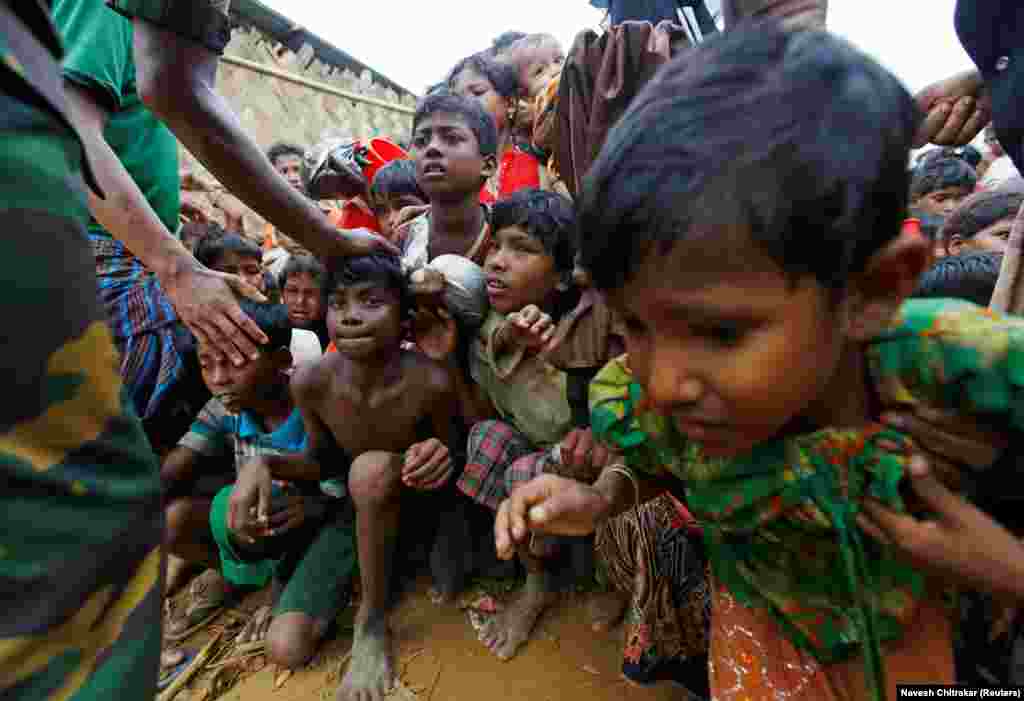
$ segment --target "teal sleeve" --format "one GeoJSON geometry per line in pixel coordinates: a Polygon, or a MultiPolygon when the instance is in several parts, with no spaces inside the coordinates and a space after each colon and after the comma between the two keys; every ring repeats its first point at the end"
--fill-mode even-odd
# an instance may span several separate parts
{"type": "Polygon", "coordinates": [[[124,97],[134,91],[135,78],[131,22],[106,6],[102,0],[53,0],[53,21],[65,45],[64,78],[88,90],[110,111],[121,109],[124,97]]]}

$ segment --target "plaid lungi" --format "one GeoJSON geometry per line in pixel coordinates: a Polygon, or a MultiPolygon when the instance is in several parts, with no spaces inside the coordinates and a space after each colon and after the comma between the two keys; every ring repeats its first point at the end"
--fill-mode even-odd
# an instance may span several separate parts
{"type": "Polygon", "coordinates": [[[192,343],[191,335],[179,319],[170,301],[155,275],[150,271],[118,241],[103,231],[90,228],[89,234],[94,254],[99,297],[106,310],[116,345],[122,357],[121,372],[126,392],[137,414],[144,419],[152,417],[160,407],[161,401],[184,373],[183,355],[192,343]]]}

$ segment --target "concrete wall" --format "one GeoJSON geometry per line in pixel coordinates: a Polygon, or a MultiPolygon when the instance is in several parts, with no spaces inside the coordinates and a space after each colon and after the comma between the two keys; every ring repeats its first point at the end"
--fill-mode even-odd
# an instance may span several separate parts
{"type": "MultiPolygon", "coordinates": [[[[411,115],[375,105],[358,102],[256,72],[250,69],[221,62],[217,79],[217,89],[232,105],[245,127],[264,150],[274,142],[283,140],[307,147],[328,136],[350,136],[360,138],[383,136],[398,141],[407,141],[411,127],[411,115]]],[[[234,32],[225,54],[267,65],[345,90],[413,108],[416,100],[412,95],[399,95],[389,88],[373,83],[369,70],[360,76],[325,65],[312,57],[312,50],[306,45],[296,54],[254,29],[238,28],[234,32]]],[[[263,220],[229,196],[191,155],[182,147],[183,200],[220,224],[232,224],[238,229],[238,217],[242,217],[244,233],[254,238],[262,236],[263,220]]]]}

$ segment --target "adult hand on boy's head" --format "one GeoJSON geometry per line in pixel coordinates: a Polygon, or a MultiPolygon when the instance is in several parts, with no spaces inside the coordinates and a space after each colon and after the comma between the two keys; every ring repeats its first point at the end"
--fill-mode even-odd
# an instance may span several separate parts
{"type": "Polygon", "coordinates": [[[160,276],[160,281],[180,319],[201,342],[220,351],[238,365],[256,354],[260,346],[269,340],[260,329],[240,308],[236,297],[240,296],[259,301],[267,301],[260,291],[237,276],[213,271],[193,259],[183,261],[182,265],[160,276]]]}
{"type": "Polygon", "coordinates": [[[513,312],[507,316],[504,328],[505,339],[509,344],[521,346],[533,350],[549,350],[548,346],[554,339],[556,328],[551,316],[541,311],[537,305],[529,305],[517,312],[513,312]]]}
{"type": "Polygon", "coordinates": [[[439,488],[445,484],[451,475],[453,467],[447,446],[435,437],[413,445],[406,451],[402,468],[402,481],[405,486],[421,490],[433,490],[439,488]]]}
{"type": "Polygon", "coordinates": [[[455,351],[458,344],[458,330],[455,320],[445,307],[438,307],[433,310],[425,308],[418,309],[414,312],[413,325],[413,336],[416,346],[428,357],[439,362],[446,362],[455,351]]]}
{"type": "Polygon", "coordinates": [[[967,583],[997,595],[1024,598],[1024,547],[1007,531],[987,515],[946,488],[930,471],[926,462],[918,456],[911,461],[908,477],[913,491],[935,516],[931,521],[892,511],[873,499],[865,499],[858,523],[865,532],[883,544],[889,544],[901,551],[919,568],[940,576],[967,583]]]}
{"type": "Polygon", "coordinates": [[[612,454],[606,446],[595,439],[591,428],[578,428],[572,430],[560,443],[560,458],[562,465],[570,469],[574,472],[589,470],[599,471],[607,465],[612,454]]]}
{"type": "Polygon", "coordinates": [[[977,70],[971,69],[927,86],[914,97],[925,116],[914,139],[914,146],[919,147],[931,143],[941,146],[959,146],[969,143],[991,120],[991,99],[977,70]]]}
{"type": "Polygon", "coordinates": [[[244,535],[253,543],[256,533],[268,529],[272,492],[272,479],[269,467],[263,459],[255,458],[242,465],[229,500],[228,526],[231,531],[244,535]]]}
{"type": "Polygon", "coordinates": [[[607,497],[594,487],[574,480],[550,474],[543,474],[516,488],[508,498],[500,504],[495,523],[495,544],[498,557],[507,560],[514,556],[518,545],[522,544],[531,532],[535,532],[553,535],[584,536],[592,533],[611,508],[607,497]]]}

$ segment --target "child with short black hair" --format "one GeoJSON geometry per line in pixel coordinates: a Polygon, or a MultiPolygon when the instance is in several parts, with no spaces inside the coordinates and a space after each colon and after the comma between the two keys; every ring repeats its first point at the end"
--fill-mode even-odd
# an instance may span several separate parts
{"type": "Polygon", "coordinates": [[[326,279],[326,269],[315,257],[308,255],[293,255],[286,262],[278,278],[278,286],[281,291],[282,301],[288,310],[288,317],[294,328],[310,330],[317,334],[324,347],[329,341],[326,326],[326,304],[324,286],[326,279]]]}
{"type": "Polygon", "coordinates": [[[912,296],[916,298],[950,298],[963,299],[983,307],[988,307],[999,275],[1003,257],[1002,252],[986,251],[978,251],[951,256],[947,256],[937,262],[922,275],[912,296]]]}
{"type": "Polygon", "coordinates": [[[419,207],[427,203],[428,199],[417,182],[415,163],[408,159],[399,159],[384,165],[373,177],[369,192],[370,206],[379,223],[382,235],[389,240],[394,240],[399,216],[405,207],[419,207]]]}
{"type": "Polygon", "coordinates": [[[514,42],[496,54],[497,59],[512,66],[516,72],[520,96],[530,104],[546,89],[549,83],[560,75],[565,62],[565,52],[558,40],[550,34],[538,33],[525,36],[514,42]]]}
{"type": "MultiPolygon", "coordinates": [[[[879,425],[880,412],[914,404],[974,415],[1004,430],[1022,427],[1024,324],[956,300],[906,300],[931,257],[926,239],[903,228],[908,188],[907,156],[921,118],[912,99],[896,78],[840,38],[821,32],[788,33],[775,24],[717,35],[660,70],[614,127],[590,172],[578,212],[583,264],[624,319],[628,355],[609,364],[591,384],[592,429],[622,456],[591,487],[546,474],[517,489],[499,510],[495,544],[506,559],[535,532],[586,535],[598,524],[671,486],[686,488],[687,505],[702,525],[715,584],[711,628],[711,697],[722,700],[895,698],[894,685],[927,678],[932,683],[953,683],[950,620],[939,589],[889,543],[870,540],[857,517],[863,501],[905,511],[898,485],[909,469],[912,447],[902,435],[879,425]]],[[[960,557],[958,575],[972,575],[960,557]]]]}
{"type": "Polygon", "coordinates": [[[166,509],[168,550],[190,562],[211,568],[192,584],[192,601],[182,617],[171,620],[164,636],[180,641],[217,614],[232,591],[263,587],[271,578],[274,583],[274,605],[260,609],[242,634],[246,640],[266,637],[268,660],[289,668],[297,668],[310,659],[339,612],[345,607],[355,562],[353,531],[342,501],[324,495],[316,478],[300,475],[273,487],[266,521],[258,526],[232,517],[231,508],[251,459],[303,451],[305,442],[304,424],[288,392],[292,330],[285,307],[242,299],[239,305],[269,339],[256,355],[237,366],[200,342],[198,350],[203,377],[213,396],[164,462],[160,473],[168,499],[166,509]],[[224,460],[231,460],[236,474],[232,484],[210,491],[201,485],[215,484],[224,460]]]}
{"type": "Polygon", "coordinates": [[[965,199],[960,205],[946,220],[937,235],[949,256],[955,256],[969,252],[984,251],[1005,252],[1013,222],[1024,201],[1024,192],[1010,188],[997,188],[976,193],[965,199]]]}
{"type": "Polygon", "coordinates": [[[265,292],[262,263],[262,252],[257,244],[235,233],[225,232],[218,236],[205,236],[197,242],[195,252],[196,259],[210,269],[238,276],[261,291],[265,292]]]}
{"type": "Polygon", "coordinates": [[[302,167],[305,151],[302,147],[288,142],[276,142],[267,151],[267,157],[275,169],[294,187],[298,190],[305,192],[306,189],[302,177],[302,167]]]}
{"type": "Polygon", "coordinates": [[[456,94],[477,101],[492,117],[497,132],[496,169],[488,178],[480,193],[480,202],[490,204],[519,190],[536,188],[551,189],[551,179],[545,167],[513,137],[518,116],[519,79],[516,68],[510,64],[500,62],[484,54],[475,54],[459,61],[449,74],[448,83],[449,89],[456,94]]]}
{"type": "Polygon", "coordinates": [[[384,256],[348,258],[330,269],[327,277],[328,327],[337,351],[295,371],[291,384],[292,394],[302,416],[307,442],[302,456],[266,456],[248,463],[241,473],[246,489],[232,500],[232,515],[246,521],[255,507],[257,523],[266,523],[272,480],[321,479],[342,490],[347,486],[356,510],[362,599],[357,617],[352,658],[338,693],[339,699],[381,699],[395,677],[389,618],[392,603],[389,593],[401,517],[410,492],[435,493],[450,482],[464,441],[452,380],[446,368],[419,353],[403,350],[402,343],[409,323],[412,301],[399,260],[384,256]]]}
{"type": "Polygon", "coordinates": [[[977,184],[977,176],[973,168],[962,159],[953,155],[940,155],[936,157],[927,158],[914,170],[910,186],[910,205],[919,211],[948,217],[974,190],[977,184]]]}
{"type": "Polygon", "coordinates": [[[431,205],[430,211],[401,226],[398,233],[404,267],[413,270],[421,268],[438,256],[448,254],[463,256],[481,265],[490,244],[491,233],[487,209],[480,203],[479,190],[496,168],[497,135],[494,121],[477,102],[456,95],[445,89],[430,94],[419,102],[413,119],[411,156],[416,168],[416,180],[431,205]]]}

